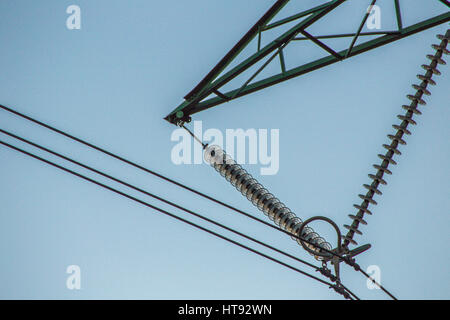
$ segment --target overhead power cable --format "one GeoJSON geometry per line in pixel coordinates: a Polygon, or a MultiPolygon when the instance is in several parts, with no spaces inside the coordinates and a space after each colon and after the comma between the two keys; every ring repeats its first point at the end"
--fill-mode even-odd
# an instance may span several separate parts
{"type": "MultiPolygon", "coordinates": [[[[210,234],[258,255],[306,276],[328,286],[349,299],[353,299],[348,292],[342,291],[334,284],[328,282],[279,260],[234,240],[192,222],[160,208],[107,185],[62,166],[38,156],[0,140],[0,144],[40,161],[85,180],[119,195],[141,204],[173,218],[210,234]]],[[[351,293],[348,289],[342,286],[346,290],[351,293]]],[[[358,298],[352,293],[352,294],[357,300],[358,298]]]]}
{"type": "MultiPolygon", "coordinates": [[[[132,166],[140,170],[153,175],[166,181],[182,188],[220,205],[236,212],[253,220],[263,224],[273,229],[284,233],[288,235],[302,240],[305,242],[314,246],[315,243],[307,239],[299,238],[299,236],[269,223],[246,212],[212,197],[165,176],[142,166],[132,161],[106,150],[102,148],[54,127],[17,111],[5,106],[0,105],[0,108],[36,124],[84,145],[92,149],[96,150],[113,158],[132,166]]],[[[320,247],[319,249],[326,251],[325,248],[320,247]]]]}
{"type": "MultiPolygon", "coordinates": [[[[200,196],[224,207],[234,211],[253,220],[263,224],[273,229],[284,233],[292,237],[298,238],[311,245],[315,245],[313,242],[306,239],[300,238],[297,235],[271,224],[244,211],[225,203],[206,194],[196,190],[183,184],[142,166],[132,161],[104,149],[59,129],[53,127],[47,124],[3,105],[0,105],[0,109],[2,109],[41,126],[52,131],[91,148],[138,169],[145,172],[153,175],[166,181],[182,188],[200,196]]],[[[325,248],[319,248],[325,251],[325,248]]]]}
{"type": "Polygon", "coordinates": [[[143,189],[107,174],[104,172],[91,167],[54,151],[40,145],[31,141],[0,128],[0,132],[34,147],[44,151],[65,160],[81,167],[125,186],[146,195],[194,216],[238,235],[283,255],[306,265],[320,271],[320,268],[308,262],[276,248],[263,242],[242,233],[232,228],[226,226],[216,221],[194,212],[143,189]]]}
{"type": "MultiPolygon", "coordinates": [[[[68,138],[91,148],[138,169],[145,172],[153,175],[182,188],[220,205],[236,212],[253,220],[263,224],[271,228],[284,233],[292,237],[299,238],[305,242],[342,259],[345,261],[344,257],[341,256],[330,250],[324,248],[320,248],[316,246],[316,244],[306,239],[304,239],[295,234],[289,232],[269,223],[250,214],[203,193],[176,181],[125,158],[115,154],[102,148],[70,134],[62,130],[56,128],[36,119],[10,108],[0,104],[0,108],[15,115],[68,138]]],[[[359,268],[359,271],[379,287],[392,298],[396,299],[392,294],[359,268]]],[[[354,262],[352,266],[356,265],[354,262]]]]}

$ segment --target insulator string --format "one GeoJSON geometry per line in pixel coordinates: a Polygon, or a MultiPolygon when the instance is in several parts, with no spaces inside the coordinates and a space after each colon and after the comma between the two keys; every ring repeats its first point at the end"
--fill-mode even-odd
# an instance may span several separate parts
{"type": "MultiPolygon", "coordinates": [[[[296,236],[290,236],[301,245],[301,239],[304,238],[313,244],[305,243],[309,248],[316,251],[320,248],[331,250],[332,246],[309,227],[303,228],[303,234],[299,234],[303,221],[298,217],[285,205],[265,188],[255,179],[240,165],[235,161],[224,151],[219,146],[211,145],[206,148],[204,153],[206,161],[250,201],[255,206],[272,220],[278,227],[296,236]]],[[[323,260],[323,257],[315,256],[316,260],[323,260]]]]}
{"type": "Polygon", "coordinates": [[[422,96],[431,94],[427,87],[429,85],[435,85],[436,83],[432,78],[433,75],[440,75],[441,73],[436,66],[446,64],[442,57],[445,54],[450,54],[446,48],[450,37],[450,30],[447,30],[446,35],[437,35],[437,38],[442,42],[438,45],[433,43],[432,48],[436,50],[434,55],[429,54],[427,57],[431,63],[420,66],[426,71],[425,75],[418,74],[416,77],[422,81],[420,85],[414,84],[412,86],[417,92],[413,95],[407,95],[407,98],[412,102],[408,105],[403,105],[402,108],[406,110],[406,114],[396,116],[402,121],[400,125],[394,124],[393,127],[396,131],[395,135],[389,134],[388,137],[392,143],[382,145],[388,151],[384,154],[377,155],[382,161],[380,165],[376,164],[372,166],[377,170],[376,174],[369,174],[369,178],[373,180],[370,185],[364,184],[364,188],[368,190],[366,194],[357,195],[363,200],[361,204],[355,204],[354,207],[358,210],[356,215],[348,215],[353,221],[351,225],[344,225],[348,232],[344,239],[343,246],[347,248],[350,243],[356,245],[357,243],[353,238],[355,234],[363,235],[359,228],[360,223],[366,225],[367,223],[364,219],[364,215],[371,215],[372,213],[368,208],[370,204],[377,205],[377,203],[373,198],[375,194],[380,195],[383,193],[378,189],[381,184],[386,185],[387,183],[384,179],[385,174],[391,175],[393,173],[388,169],[389,165],[396,165],[397,163],[393,158],[394,155],[402,155],[398,149],[399,145],[407,145],[403,135],[411,135],[408,125],[416,125],[416,121],[412,119],[414,115],[419,115],[422,113],[418,109],[418,105],[427,105],[422,96]]]}

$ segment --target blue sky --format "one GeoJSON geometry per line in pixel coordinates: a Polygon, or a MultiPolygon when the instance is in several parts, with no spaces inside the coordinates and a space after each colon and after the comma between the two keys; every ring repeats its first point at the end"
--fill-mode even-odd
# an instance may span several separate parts
{"type": "MultiPolygon", "coordinates": [[[[189,1],[100,0],[94,1],[48,1],[2,0],[0,4],[0,102],[105,148],[258,216],[263,217],[252,205],[208,165],[176,166],[170,161],[172,126],[163,119],[274,2],[269,0],[189,1]],[[82,30],[67,30],[65,9],[72,4],[81,6],[82,30]]],[[[0,298],[45,298],[68,299],[114,298],[135,299],[341,299],[334,292],[307,278],[135,203],[5,148],[0,148],[0,298]],[[67,290],[66,285],[66,267],[79,264],[81,271],[81,290],[67,290]]],[[[358,196],[381,152],[398,114],[419,74],[438,32],[444,34],[449,25],[441,25],[394,43],[198,114],[194,120],[202,120],[204,128],[260,128],[280,130],[280,171],[274,176],[260,176],[258,164],[245,167],[303,219],[321,214],[330,217],[340,226],[351,221],[346,215],[356,213],[351,204],[360,202],[358,196]]],[[[381,268],[381,283],[400,298],[448,299],[450,295],[448,268],[449,217],[450,201],[449,95],[450,73],[447,66],[439,66],[442,72],[413,131],[386,185],[358,243],[372,243],[372,249],[357,258],[361,266],[377,265],[381,268]]],[[[0,127],[42,144],[146,189],[308,260],[314,262],[294,241],[283,235],[159,180],[4,112],[0,110],[0,127]]],[[[364,10],[371,1],[359,1],[357,5],[343,7],[323,23],[311,28],[314,33],[351,32],[357,28],[364,10]]],[[[436,1],[409,0],[403,21],[408,25],[446,11],[444,6],[436,1]]],[[[384,299],[382,292],[368,289],[362,276],[344,266],[342,281],[362,298],[384,299]]],[[[311,46],[303,49],[300,45],[292,49],[289,63],[296,64],[323,52],[311,46]]],[[[391,1],[380,0],[383,30],[395,27],[391,1]]],[[[292,14],[318,3],[311,1],[294,1],[281,15],[292,14]]],[[[2,135],[1,140],[24,146],[2,135]]],[[[318,228],[325,234],[333,234],[326,228],[318,228]]],[[[187,217],[185,213],[169,209],[180,216],[187,217]]],[[[154,200],[148,199],[150,203],[167,208],[154,200]]],[[[315,271],[293,263],[308,272],[315,271]]]]}

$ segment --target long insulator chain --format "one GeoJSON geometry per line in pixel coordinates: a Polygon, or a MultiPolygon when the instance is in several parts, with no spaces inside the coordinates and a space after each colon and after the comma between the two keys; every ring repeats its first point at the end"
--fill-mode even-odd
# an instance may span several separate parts
{"type": "MultiPolygon", "coordinates": [[[[303,221],[299,218],[277,198],[266,189],[244,169],[238,164],[218,146],[212,145],[205,148],[205,160],[213,167],[245,196],[250,201],[282,229],[292,234],[292,238],[301,244],[299,237],[306,240],[314,244],[303,243],[315,252],[318,252],[317,246],[331,251],[331,245],[327,242],[309,227],[305,227],[301,235],[299,233],[303,221]]],[[[316,260],[323,260],[323,257],[315,256],[316,260]]]]}
{"type": "Polygon", "coordinates": [[[396,135],[387,135],[391,141],[391,145],[385,144],[382,146],[387,150],[386,154],[379,154],[378,156],[382,161],[381,165],[373,165],[377,171],[375,175],[369,173],[369,176],[373,181],[371,185],[362,185],[369,191],[364,195],[360,194],[359,197],[364,201],[359,205],[353,205],[358,211],[356,215],[348,215],[354,222],[350,225],[344,225],[345,228],[349,230],[344,239],[343,247],[347,247],[349,243],[356,244],[358,243],[352,239],[355,233],[360,235],[363,233],[357,228],[361,224],[366,225],[367,223],[364,219],[364,214],[373,215],[368,208],[370,204],[376,205],[377,203],[373,198],[374,194],[381,195],[382,193],[378,188],[380,184],[386,185],[387,183],[383,178],[384,174],[393,174],[388,168],[389,164],[396,165],[396,162],[392,159],[394,155],[400,155],[398,148],[399,144],[406,145],[406,143],[402,138],[404,134],[409,135],[412,133],[407,129],[408,125],[417,125],[413,119],[413,115],[419,115],[422,113],[417,109],[419,105],[426,105],[426,103],[422,98],[424,94],[429,95],[431,94],[426,86],[437,84],[432,80],[432,76],[441,74],[437,68],[438,64],[446,65],[442,58],[443,54],[450,54],[446,48],[450,37],[450,30],[447,30],[446,35],[437,35],[438,40],[442,40],[440,45],[433,44],[432,47],[437,52],[433,55],[426,55],[432,62],[428,65],[422,65],[422,68],[426,70],[426,75],[416,75],[422,81],[420,85],[413,84],[412,87],[417,90],[415,95],[407,95],[407,99],[411,100],[411,104],[402,106],[406,111],[405,115],[398,115],[398,118],[403,122],[399,125],[394,124],[393,128],[397,130],[396,135]]]}

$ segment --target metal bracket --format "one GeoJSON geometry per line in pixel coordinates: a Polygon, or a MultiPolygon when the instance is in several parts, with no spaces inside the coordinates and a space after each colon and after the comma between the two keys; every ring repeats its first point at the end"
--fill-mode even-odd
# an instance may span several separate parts
{"type": "Polygon", "coordinates": [[[335,229],[337,236],[337,247],[330,251],[336,253],[334,256],[332,253],[319,249],[314,250],[308,247],[304,240],[300,238],[300,243],[305,250],[312,254],[316,256],[322,257],[324,265],[329,261],[334,267],[334,269],[336,280],[339,284],[340,278],[340,263],[343,262],[342,255],[344,255],[347,260],[366,251],[371,248],[371,244],[366,244],[362,246],[356,248],[350,251],[345,247],[342,246],[342,238],[340,230],[337,224],[332,220],[326,217],[320,216],[315,216],[304,221],[299,230],[299,234],[302,235],[305,227],[311,222],[319,220],[324,221],[328,223],[335,229]]]}

